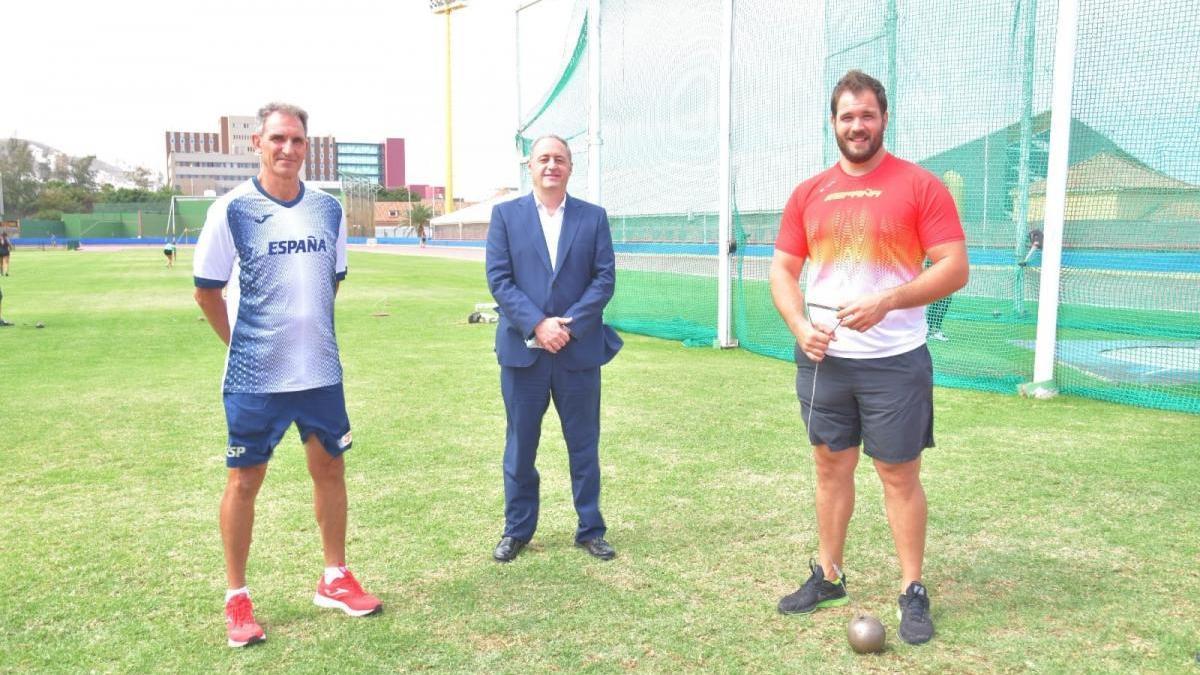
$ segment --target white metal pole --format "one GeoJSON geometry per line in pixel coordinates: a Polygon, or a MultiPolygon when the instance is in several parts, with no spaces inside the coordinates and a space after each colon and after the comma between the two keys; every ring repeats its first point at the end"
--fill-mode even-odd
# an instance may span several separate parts
{"type": "Polygon", "coordinates": [[[1048,397],[1057,392],[1053,381],[1064,221],[1070,132],[1072,116],[1073,72],[1075,59],[1078,12],[1078,0],[1059,0],[1053,76],[1050,141],[1043,230],[1044,234],[1032,392],[1036,397],[1048,397]]]}
{"type": "Polygon", "coordinates": [[[601,87],[601,59],[602,51],[600,26],[601,22],[601,0],[589,0],[587,15],[588,82],[589,92],[588,141],[588,187],[589,201],[597,204],[601,204],[601,154],[602,150],[601,109],[602,96],[601,87]]]}
{"type": "Polygon", "coordinates": [[[718,281],[717,334],[714,347],[726,348],[737,347],[737,342],[732,333],[731,318],[731,257],[730,246],[732,230],[731,191],[731,102],[734,0],[722,0],[722,32],[718,103],[719,130],[718,134],[719,152],[718,181],[718,281]]]}
{"type": "MultiPolygon", "coordinates": [[[[897,29],[898,17],[896,5],[896,0],[888,0],[885,12],[885,38],[887,65],[887,71],[886,75],[887,83],[886,89],[892,109],[895,110],[899,101],[897,66],[897,29]]],[[[892,152],[898,152],[899,149],[895,140],[897,123],[889,123],[885,130],[885,146],[892,152]]],[[[901,119],[893,115],[893,119],[897,122],[901,119]]]]}
{"type": "MultiPolygon", "coordinates": [[[[523,113],[521,94],[522,82],[520,53],[521,47],[520,32],[521,12],[524,8],[519,0],[516,5],[514,19],[516,98],[516,122],[514,128],[520,134],[523,113]]],[[[516,181],[516,185],[521,186],[523,182],[526,168],[523,162],[518,161],[516,181]]],[[[523,145],[518,139],[518,153],[524,158],[523,145]]]]}
{"type": "Polygon", "coordinates": [[[520,129],[523,114],[521,96],[521,66],[520,51],[521,47],[520,34],[521,8],[519,0],[514,13],[514,49],[516,82],[516,129],[520,129]]]}

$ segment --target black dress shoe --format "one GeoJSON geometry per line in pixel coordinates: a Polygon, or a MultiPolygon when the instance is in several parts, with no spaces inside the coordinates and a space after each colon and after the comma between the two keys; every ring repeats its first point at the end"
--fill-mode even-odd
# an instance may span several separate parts
{"type": "Polygon", "coordinates": [[[616,557],[616,550],[602,538],[598,538],[582,542],[576,542],[576,546],[584,548],[590,555],[603,560],[610,560],[616,557]]]}
{"type": "Polygon", "coordinates": [[[509,562],[515,559],[520,551],[528,542],[511,537],[505,536],[500,541],[495,548],[493,554],[494,559],[499,562],[509,562]]]}

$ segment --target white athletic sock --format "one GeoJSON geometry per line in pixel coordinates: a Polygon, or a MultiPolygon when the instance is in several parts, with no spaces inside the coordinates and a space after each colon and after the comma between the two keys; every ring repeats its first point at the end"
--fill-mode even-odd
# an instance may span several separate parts
{"type": "Polygon", "coordinates": [[[227,590],[225,597],[225,602],[228,602],[232,598],[240,594],[245,594],[248,598],[249,596],[248,586],[244,586],[237,589],[231,589],[227,590]]]}
{"type": "Polygon", "coordinates": [[[326,584],[328,584],[344,576],[345,566],[336,566],[326,567],[324,573],[324,580],[326,584]]]}

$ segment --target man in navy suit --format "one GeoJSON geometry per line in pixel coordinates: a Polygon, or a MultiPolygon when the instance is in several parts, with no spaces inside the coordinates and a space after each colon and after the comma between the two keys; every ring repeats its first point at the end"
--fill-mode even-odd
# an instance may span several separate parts
{"type": "Polygon", "coordinates": [[[501,388],[508,421],[503,466],[505,493],[505,530],[492,555],[500,563],[514,560],[536,531],[539,505],[539,475],[535,467],[542,420],[552,398],[559,416],[568,451],[574,503],[578,518],[575,543],[597,558],[610,561],[617,553],[605,540],[606,528],[600,509],[600,471],[598,453],[600,418],[601,366],[611,360],[623,344],[619,336],[602,322],[602,312],[615,290],[615,258],[605,209],[567,195],[567,185],[572,169],[571,152],[564,139],[549,135],[534,141],[528,163],[533,189],[529,195],[493,207],[486,248],[486,271],[489,287],[501,311],[494,345],[501,369],[501,388]]]}

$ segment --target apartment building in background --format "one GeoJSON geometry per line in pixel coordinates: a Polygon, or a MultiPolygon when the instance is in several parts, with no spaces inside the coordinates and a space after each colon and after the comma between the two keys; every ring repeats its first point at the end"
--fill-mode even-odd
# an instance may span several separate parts
{"type": "MultiPolygon", "coordinates": [[[[165,131],[167,162],[167,183],[185,195],[200,196],[209,195],[220,196],[259,172],[259,159],[252,145],[252,136],[258,129],[257,117],[229,115],[220,117],[217,132],[165,131]]],[[[310,136],[302,176],[305,181],[338,181],[344,175],[367,179],[381,186],[395,188],[405,186],[405,144],[403,138],[387,138],[383,143],[363,142],[338,142],[334,136],[310,136]]]]}

